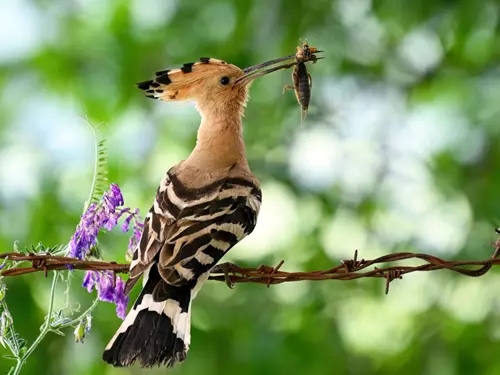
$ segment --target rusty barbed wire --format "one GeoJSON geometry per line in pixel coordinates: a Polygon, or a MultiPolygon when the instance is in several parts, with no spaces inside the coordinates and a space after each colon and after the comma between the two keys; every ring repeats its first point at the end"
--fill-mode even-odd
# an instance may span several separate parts
{"type": "MultiPolygon", "coordinates": [[[[213,273],[208,279],[227,282],[227,277],[231,283],[260,283],[268,286],[286,282],[332,280],[353,280],[361,278],[384,278],[386,282],[385,287],[386,295],[389,291],[389,284],[396,279],[402,279],[403,275],[414,272],[422,272],[446,269],[470,277],[477,277],[485,275],[493,266],[500,265],[500,237],[494,242],[490,243],[494,248],[494,253],[490,258],[483,260],[458,260],[448,261],[432,255],[420,253],[402,252],[389,254],[370,260],[358,259],[358,250],[356,250],[352,259],[342,260],[339,265],[329,269],[305,272],[290,272],[280,271],[283,260],[275,267],[262,265],[256,268],[244,268],[230,263],[227,276],[221,272],[213,273]],[[389,263],[399,262],[407,260],[418,260],[425,263],[416,265],[385,265],[389,263]],[[373,266],[373,269],[366,269],[373,266]]],[[[8,277],[43,271],[46,277],[48,271],[72,269],[101,271],[108,270],[117,273],[128,273],[129,264],[121,264],[114,262],[92,261],[53,255],[49,253],[25,254],[14,252],[0,254],[0,259],[5,259],[16,262],[31,262],[31,267],[5,269],[0,272],[0,276],[8,277]]],[[[500,235],[500,229],[496,229],[496,233],[500,235]]]]}

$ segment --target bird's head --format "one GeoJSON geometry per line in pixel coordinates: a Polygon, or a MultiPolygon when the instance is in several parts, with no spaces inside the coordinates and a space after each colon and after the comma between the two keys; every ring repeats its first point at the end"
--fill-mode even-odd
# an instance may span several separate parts
{"type": "MultiPolygon", "coordinates": [[[[266,74],[278,69],[269,69],[265,71],[259,72],[259,68],[268,66],[270,62],[247,68],[243,70],[232,64],[213,58],[201,58],[199,62],[185,64],[179,69],[158,71],[155,79],[137,83],[138,88],[144,91],[147,97],[164,101],[196,101],[198,108],[211,108],[223,106],[232,108],[245,106],[248,95],[248,89],[255,78],[266,74]]],[[[274,62],[284,61],[279,59],[274,62]]]]}

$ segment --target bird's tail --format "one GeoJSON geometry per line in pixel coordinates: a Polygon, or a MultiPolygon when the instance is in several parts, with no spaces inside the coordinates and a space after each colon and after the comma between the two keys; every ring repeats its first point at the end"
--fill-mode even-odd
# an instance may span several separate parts
{"type": "Polygon", "coordinates": [[[107,346],[103,354],[103,360],[115,366],[130,366],[137,360],[142,367],[150,367],[164,365],[172,367],[177,362],[182,362],[186,357],[190,342],[190,322],[191,288],[184,286],[177,287],[167,284],[159,275],[156,263],[153,263],[148,276],[146,271],[144,277],[146,281],[144,287],[135,303],[116,333],[107,346]]]}

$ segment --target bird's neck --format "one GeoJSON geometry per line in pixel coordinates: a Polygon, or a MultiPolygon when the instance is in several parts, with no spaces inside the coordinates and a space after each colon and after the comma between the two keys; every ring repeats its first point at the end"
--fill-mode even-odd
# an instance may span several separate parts
{"type": "Polygon", "coordinates": [[[197,106],[203,120],[198,130],[197,143],[189,158],[185,162],[189,164],[202,165],[209,169],[221,169],[237,165],[247,165],[246,153],[243,139],[242,116],[243,109],[235,105],[226,105],[221,107],[209,106],[205,107],[197,106]]]}

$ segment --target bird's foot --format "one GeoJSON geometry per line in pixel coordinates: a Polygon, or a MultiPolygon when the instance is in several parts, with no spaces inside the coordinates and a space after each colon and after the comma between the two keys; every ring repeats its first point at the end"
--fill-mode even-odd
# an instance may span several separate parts
{"type": "Polygon", "coordinates": [[[234,263],[230,262],[227,262],[216,265],[212,270],[212,273],[223,273],[226,284],[230,289],[234,289],[234,283],[231,279],[229,273],[233,271],[233,269],[237,268],[241,268],[240,266],[234,263]]]}

